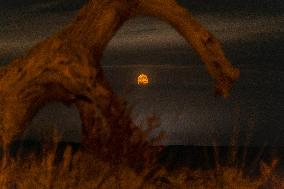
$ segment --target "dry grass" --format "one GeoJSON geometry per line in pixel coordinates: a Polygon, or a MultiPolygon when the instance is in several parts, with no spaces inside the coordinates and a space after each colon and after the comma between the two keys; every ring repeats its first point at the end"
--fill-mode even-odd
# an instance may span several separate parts
{"type": "MultiPolygon", "coordinates": [[[[0,170],[0,183],[1,189],[28,189],[32,188],[43,189],[122,189],[152,189],[156,188],[169,189],[212,189],[216,188],[225,189],[280,189],[284,188],[284,179],[278,175],[273,173],[279,160],[275,159],[269,164],[261,162],[260,170],[261,175],[253,178],[246,176],[243,167],[231,162],[226,165],[219,163],[216,155],[216,164],[215,169],[203,170],[195,170],[187,168],[170,171],[157,162],[161,148],[153,147],[156,141],[151,141],[145,140],[152,130],[157,127],[158,123],[156,117],[151,117],[148,121],[149,128],[144,132],[136,127],[118,127],[112,130],[108,139],[98,133],[89,149],[82,148],[75,153],[70,145],[66,147],[63,154],[62,160],[59,162],[56,152],[59,140],[58,135],[54,134],[52,141],[43,143],[43,150],[40,156],[32,154],[25,158],[19,156],[13,160],[5,169],[0,170]]],[[[235,160],[236,150],[233,145],[231,160],[235,160]]],[[[232,144],[235,144],[235,139],[232,139],[232,144]]]]}
{"type": "Polygon", "coordinates": [[[71,146],[66,148],[63,157],[63,161],[59,164],[54,164],[55,155],[55,151],[46,153],[41,160],[35,156],[30,156],[24,161],[20,161],[14,160],[6,170],[1,170],[0,177],[2,188],[8,188],[27,189],[31,188],[48,189],[79,189],[112,188],[128,188],[135,189],[146,188],[144,189],[157,188],[201,189],[210,188],[247,189],[268,188],[279,189],[284,188],[284,180],[278,176],[273,174],[276,163],[274,160],[270,166],[263,163],[261,167],[261,176],[253,179],[248,177],[244,177],[243,173],[239,168],[220,166],[218,170],[199,170],[181,169],[170,172],[161,166],[155,164],[151,167],[145,167],[142,171],[138,172],[126,164],[116,164],[98,159],[95,154],[91,154],[86,152],[80,151],[73,156],[71,146]]]}

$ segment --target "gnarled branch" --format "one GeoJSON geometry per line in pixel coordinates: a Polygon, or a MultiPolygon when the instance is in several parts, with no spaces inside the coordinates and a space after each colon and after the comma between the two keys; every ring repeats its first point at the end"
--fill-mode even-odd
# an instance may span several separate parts
{"type": "Polygon", "coordinates": [[[171,24],[192,46],[200,56],[208,71],[215,81],[217,91],[227,97],[233,81],[237,79],[239,74],[238,69],[234,68],[225,57],[218,42],[206,29],[196,22],[189,12],[180,6],[173,0],[90,0],[79,12],[75,19],[61,31],[34,46],[27,55],[14,61],[0,70],[0,136],[5,150],[14,138],[21,134],[36,112],[46,103],[52,100],[58,100],[75,104],[79,111],[83,125],[83,143],[88,143],[96,131],[96,125],[104,125],[105,135],[110,128],[117,124],[117,120],[122,118],[131,122],[130,117],[123,115],[124,107],[109,86],[103,74],[100,62],[104,49],[115,33],[123,24],[127,20],[139,14],[155,16],[171,24]]]}

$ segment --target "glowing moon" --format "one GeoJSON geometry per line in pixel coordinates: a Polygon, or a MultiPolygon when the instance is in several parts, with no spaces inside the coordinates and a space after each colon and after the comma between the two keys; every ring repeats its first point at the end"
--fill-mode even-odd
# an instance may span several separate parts
{"type": "Polygon", "coordinates": [[[149,83],[149,79],[147,75],[142,73],[138,76],[137,80],[137,84],[140,85],[148,85],[149,83]]]}

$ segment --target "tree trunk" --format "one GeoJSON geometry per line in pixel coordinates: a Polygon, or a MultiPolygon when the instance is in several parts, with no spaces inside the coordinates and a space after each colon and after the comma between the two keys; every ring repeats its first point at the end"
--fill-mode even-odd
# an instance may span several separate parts
{"type": "MultiPolygon", "coordinates": [[[[5,152],[13,139],[22,133],[37,111],[46,103],[54,100],[61,101],[75,105],[79,110],[83,126],[83,143],[88,144],[95,132],[97,123],[103,123],[106,129],[110,129],[119,118],[123,115],[124,107],[116,95],[111,89],[103,74],[100,62],[104,49],[115,33],[125,21],[138,15],[145,15],[156,16],[172,25],[192,46],[200,56],[208,71],[215,81],[217,92],[227,97],[233,81],[237,79],[239,75],[238,69],[234,68],[225,57],[218,42],[206,29],[196,22],[189,12],[180,6],[173,0],[90,0],[79,12],[72,23],[68,25],[61,31],[34,46],[26,56],[17,59],[8,65],[0,69],[0,136],[5,152]]],[[[122,118],[130,121],[129,115],[122,118]]]]}

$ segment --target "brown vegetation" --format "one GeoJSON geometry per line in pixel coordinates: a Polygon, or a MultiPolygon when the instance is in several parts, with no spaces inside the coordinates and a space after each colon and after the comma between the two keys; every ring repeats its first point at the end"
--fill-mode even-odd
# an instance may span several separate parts
{"type": "MultiPolygon", "coordinates": [[[[135,189],[209,189],[284,189],[284,178],[277,175],[274,171],[278,163],[278,159],[273,159],[270,164],[261,162],[260,171],[260,175],[256,177],[249,177],[244,169],[235,164],[231,164],[231,160],[226,164],[222,164],[216,160],[216,164],[215,169],[193,169],[184,167],[180,169],[169,170],[157,161],[159,156],[160,147],[150,146],[146,139],[148,132],[156,127],[156,119],[153,117],[148,119],[149,126],[147,131],[139,131],[120,128],[119,133],[113,132],[109,139],[105,140],[103,135],[98,135],[89,152],[84,149],[74,152],[71,146],[66,146],[61,160],[57,157],[56,153],[59,137],[55,134],[51,143],[43,143],[43,152],[39,156],[33,153],[28,156],[22,156],[18,155],[5,169],[0,169],[0,186],[4,189],[27,189],[31,188],[44,189],[111,189],[115,188],[120,189],[128,188],[135,189]],[[131,140],[124,138],[124,131],[130,133],[131,140]]],[[[157,135],[156,140],[160,139],[157,135]]]]}

